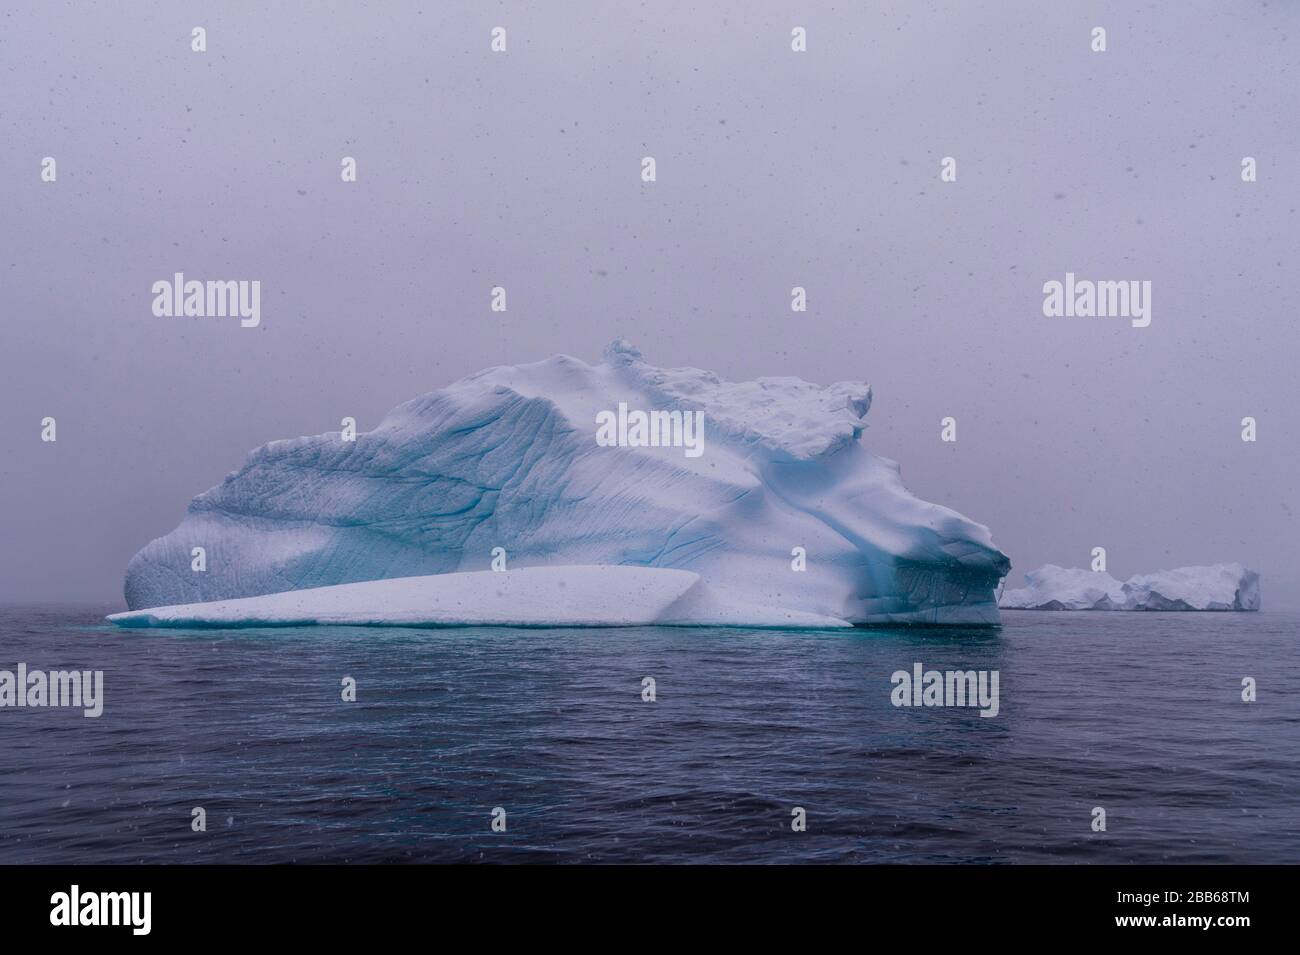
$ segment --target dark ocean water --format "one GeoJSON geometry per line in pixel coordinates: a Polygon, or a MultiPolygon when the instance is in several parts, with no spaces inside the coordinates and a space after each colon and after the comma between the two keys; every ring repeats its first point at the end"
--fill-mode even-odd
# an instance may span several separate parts
{"type": "Polygon", "coordinates": [[[552,630],[323,628],[244,630],[120,630],[101,622],[105,608],[0,608],[0,669],[103,669],[105,706],[98,720],[67,709],[0,709],[0,858],[4,863],[517,861],[610,862],[1300,862],[1300,614],[1006,613],[1002,630],[860,630],[849,633],[684,629],[552,630]],[[982,719],[975,709],[893,707],[890,675],[919,661],[927,668],[1000,671],[1000,714],[982,719]],[[1243,676],[1258,680],[1258,702],[1241,702],[1243,676]],[[339,698],[345,675],[358,681],[357,703],[339,698]],[[191,809],[206,809],[207,832],[191,832],[191,809]],[[1095,805],[1107,811],[1107,832],[1090,830],[1095,805]],[[790,830],[795,806],[807,810],[807,832],[790,830]],[[493,808],[506,809],[506,832],[490,831],[493,808]],[[657,702],[640,699],[645,676],[656,679],[657,702]]]}

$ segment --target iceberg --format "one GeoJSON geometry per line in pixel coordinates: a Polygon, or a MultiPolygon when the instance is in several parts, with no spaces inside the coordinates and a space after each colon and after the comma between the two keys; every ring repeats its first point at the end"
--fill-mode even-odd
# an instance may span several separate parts
{"type": "Polygon", "coordinates": [[[998,604],[1003,609],[1080,610],[1110,610],[1121,609],[1124,599],[1122,584],[1106,572],[1097,572],[1048,564],[1036,570],[1024,573],[1027,588],[1003,591],[998,604]]]}
{"type": "Polygon", "coordinates": [[[1259,575],[1236,562],[1209,566],[1196,566],[1136,575],[1121,583],[1109,574],[1049,564],[1024,574],[1027,587],[1003,592],[999,601],[1001,609],[1151,611],[1258,611],[1260,606],[1259,575]]]}
{"type": "Polygon", "coordinates": [[[697,368],[654,368],[629,343],[617,339],[595,365],[564,355],[531,364],[495,367],[399,405],[370,432],[325,434],[271,442],[252,452],[243,467],[192,501],[179,527],[144,547],[128,564],[124,590],[129,611],[114,622],[136,625],[183,625],[188,622],[512,623],[526,625],[645,623],[796,626],[871,624],[997,624],[994,589],[1011,565],[984,527],[941,505],[920,501],[903,488],[897,464],[869,450],[862,439],[873,393],[863,382],[816,385],[789,376],[734,383],[697,368]]]}

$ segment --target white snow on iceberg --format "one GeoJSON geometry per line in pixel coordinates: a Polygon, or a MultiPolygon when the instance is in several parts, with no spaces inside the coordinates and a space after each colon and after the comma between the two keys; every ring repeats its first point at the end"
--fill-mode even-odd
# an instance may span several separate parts
{"type": "Polygon", "coordinates": [[[1049,564],[1024,574],[1027,587],[1004,592],[998,602],[1002,609],[1158,611],[1258,611],[1260,603],[1258,574],[1237,563],[1175,569],[1137,575],[1122,583],[1105,573],[1049,564]]]}
{"type": "MultiPolygon", "coordinates": [[[[687,570],[705,585],[686,595],[674,623],[717,622],[720,606],[749,605],[763,621],[776,609],[794,618],[854,623],[989,624],[999,622],[993,588],[1010,567],[984,527],[945,507],[917,500],[902,485],[897,464],[868,450],[861,439],[872,394],[867,384],[843,383],[822,387],[789,376],[733,384],[705,370],[652,368],[631,345],[616,340],[598,365],[561,355],[533,364],[493,368],[401,405],[372,431],[345,442],[339,432],[267,443],[221,484],[195,498],[179,527],[143,548],[128,565],[124,594],[131,610],[234,600],[363,582],[487,571],[495,548],[504,548],[510,569],[565,567],[573,585],[593,566],[687,570]],[[601,446],[596,439],[598,417],[623,403],[634,409],[704,413],[704,453],[689,457],[681,447],[601,446]],[[206,548],[206,571],[191,571],[193,547],[206,548]]],[[[518,609],[492,608],[502,619],[562,621],[522,597],[518,609]]],[[[444,622],[472,611],[404,605],[404,612],[444,622]]],[[[452,592],[429,590],[430,601],[452,592]]]]}
{"type": "Polygon", "coordinates": [[[847,622],[778,607],[765,607],[715,592],[690,571],[623,566],[562,566],[445,574],[343,584],[260,596],[163,607],[113,614],[107,619],[123,627],[289,626],[318,624],[416,626],[501,626],[524,627],[563,626],[712,625],[819,629],[851,626],[847,622]]]}

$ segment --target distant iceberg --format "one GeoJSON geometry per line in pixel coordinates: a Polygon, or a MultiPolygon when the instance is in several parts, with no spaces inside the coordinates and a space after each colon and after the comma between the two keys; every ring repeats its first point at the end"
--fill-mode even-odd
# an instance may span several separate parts
{"type": "Polygon", "coordinates": [[[1004,592],[998,602],[1002,609],[1153,611],[1258,611],[1260,606],[1259,575],[1236,562],[1210,566],[1188,567],[1137,575],[1122,583],[1105,573],[1048,564],[1024,575],[1028,587],[1004,592]]]}
{"type": "Polygon", "coordinates": [[[984,526],[905,491],[896,464],[868,450],[861,439],[872,391],[861,382],[817,386],[790,376],[735,383],[698,369],[661,369],[646,364],[637,349],[619,340],[595,366],[564,355],[529,365],[495,367],[397,407],[374,430],[347,442],[339,432],[267,443],[221,484],[195,498],[178,528],[145,546],[127,566],[125,624],[309,620],[454,624],[508,621],[523,625],[647,623],[825,626],[878,623],[995,624],[999,619],[993,590],[1010,565],[984,526]],[[588,603],[612,593],[615,616],[588,603]],[[192,570],[193,548],[204,547],[205,570],[192,570]],[[581,600],[559,600],[553,591],[566,587],[581,600]],[[608,568],[641,569],[643,574],[608,574],[608,568]],[[508,570],[491,570],[494,554],[508,570]]]}

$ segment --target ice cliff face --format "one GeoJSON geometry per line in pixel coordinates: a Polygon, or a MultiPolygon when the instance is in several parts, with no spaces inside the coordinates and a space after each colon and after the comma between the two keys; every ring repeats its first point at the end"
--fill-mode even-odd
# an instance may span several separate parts
{"type": "Polygon", "coordinates": [[[1027,587],[1004,592],[999,603],[1002,608],[1052,610],[1254,611],[1260,608],[1259,579],[1257,574],[1237,563],[1198,567],[1187,567],[1134,576],[1122,583],[1105,573],[1073,568],[1069,569],[1050,564],[1025,574],[1027,587]]]}
{"type": "Polygon", "coordinates": [[[726,598],[854,622],[995,623],[998,618],[992,590],[1010,567],[985,528],[942,506],[921,502],[904,490],[896,464],[869,451],[860,440],[872,393],[865,384],[842,383],[821,387],[790,377],[731,383],[703,370],[652,368],[632,346],[617,340],[595,366],[563,355],[533,364],[492,368],[395,408],[375,429],[346,442],[336,433],[272,442],[254,451],[241,469],[193,500],[181,525],[139,552],[128,566],[124,592],[130,609],[228,599],[362,581],[489,569],[493,548],[504,548],[509,568],[575,565],[620,565],[689,570],[726,598]],[[703,413],[703,453],[690,457],[682,447],[602,446],[596,439],[598,417],[622,404],[631,409],[703,413]],[[206,548],[207,571],[191,571],[191,547],[206,548]],[[806,570],[794,570],[800,552],[806,554],[806,570]]]}

